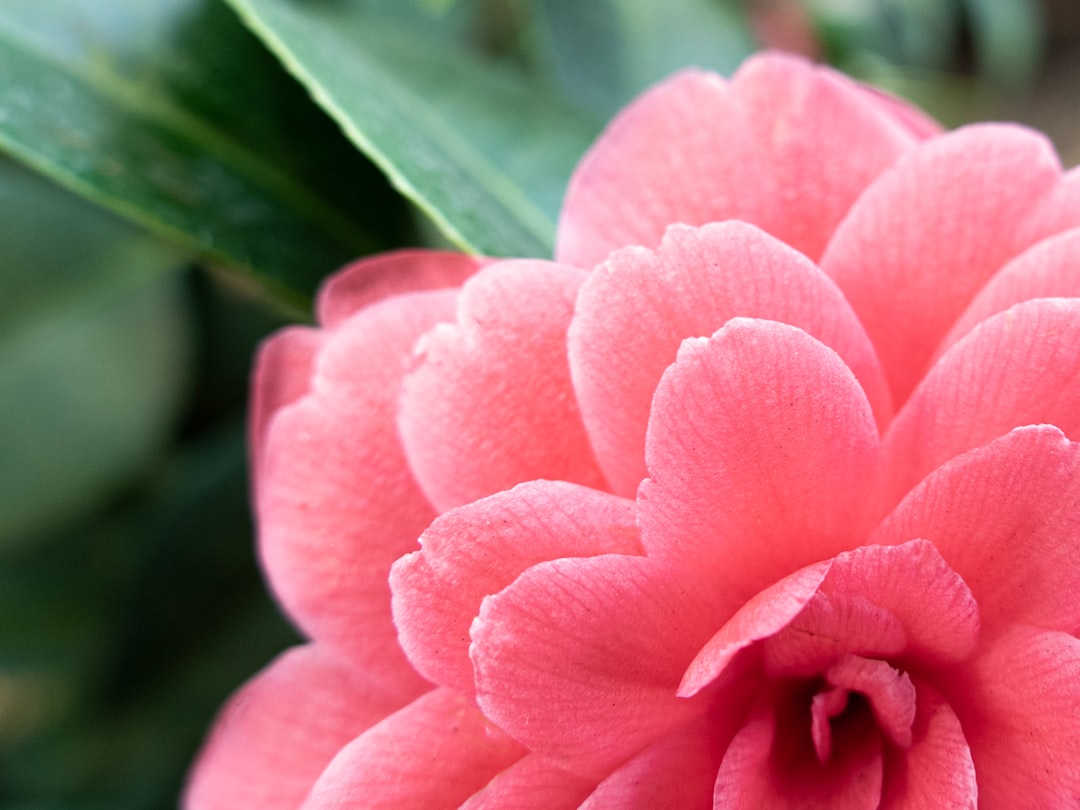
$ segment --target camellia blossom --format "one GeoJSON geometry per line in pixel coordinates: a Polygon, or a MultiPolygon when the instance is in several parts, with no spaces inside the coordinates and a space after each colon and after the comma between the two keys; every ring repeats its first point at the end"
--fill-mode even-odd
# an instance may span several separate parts
{"type": "Polygon", "coordinates": [[[263,347],[253,381],[252,457],[261,560],[276,597],[311,642],[283,654],[230,700],[204,747],[185,793],[188,810],[388,808],[1054,808],[1080,805],[1080,445],[1080,259],[1080,174],[1065,172],[1044,136],[1014,124],[973,125],[946,134],[914,108],[795,58],[767,54],[749,60],[730,81],[699,71],[682,72],[640,97],[611,124],[573,175],[559,224],[556,260],[487,260],[440,252],[409,251],[358,262],[329,280],[317,301],[318,328],[288,328],[263,347]]]}

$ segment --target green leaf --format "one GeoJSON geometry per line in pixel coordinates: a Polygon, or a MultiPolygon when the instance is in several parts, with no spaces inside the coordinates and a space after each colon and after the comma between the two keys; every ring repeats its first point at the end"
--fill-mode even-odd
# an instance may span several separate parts
{"type": "Polygon", "coordinates": [[[6,0],[0,6],[0,148],[72,190],[202,255],[254,273],[293,305],[304,306],[320,278],[345,261],[376,246],[357,224],[376,175],[357,166],[365,163],[229,11],[213,0],[94,0],[6,0]]]}
{"type": "Polygon", "coordinates": [[[544,95],[508,69],[484,62],[447,42],[386,15],[373,14],[363,2],[266,0],[228,0],[243,18],[402,193],[418,205],[457,246],[470,251],[495,255],[550,256],[555,218],[569,173],[599,128],[598,122],[544,95]]]}
{"type": "Polygon", "coordinates": [[[186,304],[175,275],[164,272],[178,266],[179,256],[148,236],[9,163],[0,163],[0,243],[5,247],[0,270],[0,382],[0,459],[0,504],[0,550],[71,522],[106,498],[153,458],[172,428],[185,387],[189,341],[186,304]]]}
{"type": "Polygon", "coordinates": [[[669,0],[659,3],[631,0],[538,0],[543,31],[555,73],[566,93],[607,118],[642,90],[684,67],[695,66],[729,74],[754,50],[754,41],[743,11],[738,4],[716,0],[669,0]]]}

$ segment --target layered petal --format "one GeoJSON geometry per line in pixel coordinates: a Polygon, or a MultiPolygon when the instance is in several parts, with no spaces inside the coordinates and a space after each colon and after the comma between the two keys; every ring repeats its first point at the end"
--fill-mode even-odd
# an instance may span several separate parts
{"type": "Polygon", "coordinates": [[[346,743],[399,708],[401,702],[377,689],[344,660],[315,644],[288,650],[242,688],[226,704],[189,777],[182,805],[187,810],[296,810],[322,771],[346,743]]]}
{"type": "Polygon", "coordinates": [[[486,599],[472,630],[472,657],[476,674],[478,702],[488,716],[533,751],[582,776],[602,778],[617,765],[703,712],[708,703],[699,698],[679,699],[675,693],[684,669],[713,630],[717,596],[708,583],[688,578],[645,557],[607,555],[593,558],[555,560],[532,567],[501,593],[486,599]]]}
{"type": "Polygon", "coordinates": [[[832,232],[861,191],[919,137],[906,116],[897,117],[894,105],[881,102],[839,74],[793,57],[769,54],[747,60],[728,84],[718,75],[686,70],[647,92],[616,118],[580,164],[572,178],[560,217],[556,255],[558,260],[588,268],[604,260],[611,251],[629,245],[656,246],[668,224],[700,225],[733,218],[756,224],[816,261],[832,232]]]}
{"type": "Polygon", "coordinates": [[[642,540],[648,554],[710,571],[718,589],[727,593],[737,606],[788,573],[857,545],[878,518],[879,446],[877,430],[864,391],[838,355],[797,328],[768,321],[734,319],[710,339],[687,340],[657,388],[647,440],[647,462],[651,478],[643,483],[638,497],[642,540]]]}
{"type": "Polygon", "coordinates": [[[963,727],[952,708],[940,693],[928,684],[915,679],[917,712],[912,728],[912,743],[904,748],[890,747],[885,750],[885,782],[882,793],[881,810],[939,810],[945,808],[976,810],[979,796],[976,772],[963,727]]]}
{"type": "Polygon", "coordinates": [[[324,329],[332,329],[361,309],[388,297],[399,294],[459,287],[489,260],[453,252],[429,250],[403,250],[381,254],[352,263],[330,277],[319,291],[315,308],[318,321],[324,329]]]}
{"type": "Polygon", "coordinates": [[[605,810],[610,807],[625,810],[647,810],[651,808],[670,807],[682,810],[711,809],[716,777],[724,752],[737,728],[738,713],[733,706],[725,706],[657,741],[617,769],[603,781],[581,806],[581,810],[605,810]]]}
{"type": "Polygon", "coordinates": [[[446,291],[397,296],[369,307],[339,326],[320,354],[310,394],[279,412],[270,425],[262,466],[258,469],[257,508],[262,562],[275,592],[287,611],[306,633],[339,649],[373,677],[410,698],[424,685],[399,649],[390,613],[389,567],[397,557],[416,548],[416,539],[435,514],[410,474],[395,430],[396,393],[415,339],[437,321],[452,316],[454,295],[446,291]]]}
{"type": "Polygon", "coordinates": [[[1080,726],[1075,719],[1080,702],[1080,640],[1067,633],[1049,632],[1018,624],[998,640],[951,687],[949,693],[970,747],[978,784],[980,806],[996,808],[1028,807],[1059,808],[1080,806],[1080,726]]]}
{"type": "Polygon", "coordinates": [[[470,695],[473,691],[473,668],[469,656],[469,630],[486,596],[500,592],[533,564],[562,557],[584,557],[610,553],[641,554],[633,502],[601,492],[562,482],[536,481],[443,514],[421,535],[421,550],[396,562],[391,575],[394,616],[402,645],[416,668],[431,680],[470,695]]]}
{"type": "Polygon", "coordinates": [[[1048,234],[1049,221],[1040,221],[1038,228],[1028,225],[1045,200],[1052,198],[1061,181],[1060,164],[1050,142],[1039,133],[1013,125],[974,125],[926,142],[881,176],[859,199],[833,237],[821,261],[822,268],[836,280],[869,332],[891,385],[894,403],[903,403],[923,373],[934,350],[981,286],[1007,261],[1048,234]]]}
{"type": "Polygon", "coordinates": [[[762,701],[727,749],[717,777],[713,808],[736,808],[740,810],[757,810],[761,808],[844,808],[874,810],[880,801],[883,776],[882,740],[868,712],[857,712],[845,722],[836,724],[829,759],[823,763],[818,760],[809,733],[809,719],[798,696],[782,696],[773,701],[762,701]]]}
{"type": "Polygon", "coordinates": [[[656,252],[636,247],[616,252],[582,286],[569,333],[570,363],[574,386],[592,446],[614,492],[631,496],[645,475],[645,437],[653,395],[664,370],[673,362],[682,339],[710,335],[735,316],[759,318],[795,325],[835,350],[862,384],[881,427],[892,417],[886,382],[865,332],[839,290],[814,264],[796,251],[754,227],[737,221],[698,228],[670,227],[656,252]]]}
{"type": "Polygon", "coordinates": [[[526,751],[489,722],[469,700],[444,689],[436,689],[377,724],[341,750],[315,784],[301,810],[353,810],[359,806],[369,810],[436,810],[456,808],[503,770],[524,757],[526,751]]]}
{"type": "Polygon", "coordinates": [[[985,321],[947,352],[928,374],[889,429],[884,441],[889,480],[889,493],[893,503],[930,472],[949,459],[1009,432],[1014,427],[1035,424],[1053,424],[1068,435],[1080,439],[1080,299],[1037,299],[1016,306],[985,321]]]}
{"type": "Polygon", "coordinates": [[[486,785],[462,804],[459,810],[551,810],[576,810],[595,788],[595,780],[583,778],[556,767],[542,757],[531,753],[497,775],[486,785]]]}
{"type": "Polygon", "coordinates": [[[1021,254],[1001,268],[979,292],[944,339],[935,356],[935,360],[984,320],[1017,304],[1036,298],[1080,298],[1080,229],[1073,229],[1038,243],[1021,254]]]}
{"type": "Polygon", "coordinates": [[[1080,475],[1080,446],[1067,440],[1056,428],[1046,426],[1022,428],[945,464],[913,490],[875,532],[870,542],[892,544],[917,536],[932,542],[952,569],[961,576],[977,602],[984,632],[997,633],[1015,621],[1070,632],[1080,627],[1080,475]]]}
{"type": "Polygon", "coordinates": [[[275,334],[261,345],[257,354],[251,382],[248,441],[252,468],[255,472],[254,479],[257,483],[264,452],[264,445],[270,421],[279,410],[304,396],[309,390],[317,356],[326,339],[325,332],[307,327],[290,327],[275,334]]]}
{"type": "Polygon", "coordinates": [[[462,289],[456,323],[439,326],[419,343],[417,365],[404,382],[398,425],[412,471],[433,504],[440,512],[533,479],[549,478],[602,488],[604,482],[592,454],[572,389],[566,352],[566,335],[577,291],[586,274],[579,270],[546,262],[521,260],[496,263],[484,269],[462,289]]]}

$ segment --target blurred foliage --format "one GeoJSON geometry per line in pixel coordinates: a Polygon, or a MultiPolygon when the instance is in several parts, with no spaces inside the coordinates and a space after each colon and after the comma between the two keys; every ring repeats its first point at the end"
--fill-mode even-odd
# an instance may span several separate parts
{"type": "Polygon", "coordinates": [[[259,339],[289,320],[304,319],[318,281],[354,255],[435,239],[493,254],[549,255],[562,188],[575,161],[611,114],[651,83],[689,63],[728,73],[758,45],[794,48],[913,97],[951,125],[992,112],[1035,87],[1061,3],[1044,6],[1031,0],[248,0],[6,0],[0,6],[0,150],[41,174],[0,161],[0,407],[0,617],[0,806],[7,808],[153,808],[174,806],[188,764],[216,709],[235,687],[296,637],[271,603],[257,572],[247,500],[243,423],[250,356],[259,339]]]}

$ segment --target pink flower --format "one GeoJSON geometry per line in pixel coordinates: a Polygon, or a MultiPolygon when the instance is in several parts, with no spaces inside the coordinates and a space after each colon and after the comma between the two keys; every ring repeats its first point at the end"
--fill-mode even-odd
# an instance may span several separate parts
{"type": "Polygon", "coordinates": [[[224,711],[193,772],[187,808],[323,808],[1070,807],[1080,802],[1080,462],[1080,362],[1080,174],[1064,173],[1045,137],[1015,125],[977,125],[946,134],[909,107],[790,57],[751,59],[730,82],[700,72],[683,72],[641,97],[612,124],[576,171],[561,218],[557,261],[485,261],[444,253],[407,252],[360,262],[330,280],[318,302],[319,329],[287,329],[264,347],[256,373],[252,433],[261,558],[277,598],[312,642],[286,653],[240,691],[224,711]]]}

